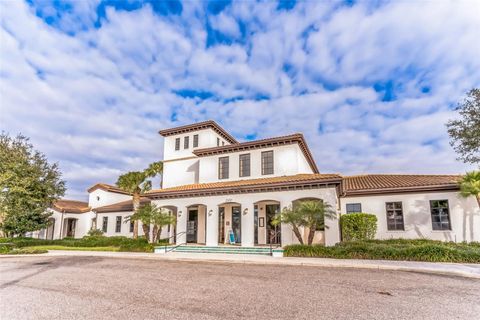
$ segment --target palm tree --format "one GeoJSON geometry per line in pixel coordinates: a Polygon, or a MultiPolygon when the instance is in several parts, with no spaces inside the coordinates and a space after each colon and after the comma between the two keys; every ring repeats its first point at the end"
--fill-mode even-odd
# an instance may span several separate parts
{"type": "Polygon", "coordinates": [[[308,234],[307,241],[308,245],[312,245],[314,238],[316,230],[325,228],[325,218],[329,218],[332,219],[336,218],[336,213],[328,203],[321,201],[302,201],[297,209],[303,217],[304,221],[304,226],[308,228],[309,232],[308,234]]]}
{"type": "Polygon", "coordinates": [[[164,226],[171,225],[175,223],[175,217],[171,215],[164,209],[160,208],[153,204],[148,203],[139,207],[137,211],[127,219],[135,222],[136,221],[141,221],[145,237],[148,242],[152,243],[156,243],[160,240],[161,232],[164,226]],[[152,234],[150,238],[150,225],[153,225],[152,234]]]}
{"type": "Polygon", "coordinates": [[[289,207],[285,207],[280,213],[276,215],[272,221],[272,225],[278,225],[282,223],[289,224],[291,225],[294,233],[298,240],[300,244],[304,244],[302,236],[299,229],[303,224],[304,220],[301,214],[298,210],[294,210],[291,206],[289,207]]]}
{"type": "MultiPolygon", "coordinates": [[[[150,164],[148,168],[141,172],[137,171],[129,172],[120,176],[117,181],[116,184],[119,188],[131,194],[132,196],[133,207],[133,211],[135,214],[140,206],[140,199],[141,195],[148,191],[152,189],[152,184],[151,180],[147,180],[163,172],[163,162],[155,162],[150,164]]],[[[134,220],[134,226],[133,235],[134,239],[138,239],[138,220],[134,220]]]]}
{"type": "Polygon", "coordinates": [[[325,228],[325,218],[336,218],[336,213],[329,204],[322,201],[314,200],[307,201],[302,201],[297,205],[288,208],[284,208],[281,213],[276,216],[272,222],[273,224],[277,225],[281,223],[291,224],[294,233],[301,245],[304,244],[303,238],[300,232],[300,227],[306,227],[309,231],[307,238],[307,244],[312,245],[314,239],[315,231],[319,228],[325,228]]]}
{"type": "Polygon", "coordinates": [[[466,173],[466,174],[462,179],[459,184],[460,184],[460,192],[463,197],[475,196],[478,204],[480,208],[480,171],[473,171],[466,173]]]}

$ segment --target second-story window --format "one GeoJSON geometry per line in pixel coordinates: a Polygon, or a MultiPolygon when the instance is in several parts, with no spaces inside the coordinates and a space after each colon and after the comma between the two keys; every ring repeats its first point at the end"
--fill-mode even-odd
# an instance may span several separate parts
{"type": "Polygon", "coordinates": [[[180,150],[180,138],[176,138],[175,141],[175,149],[176,151],[180,150]]]}
{"type": "Polygon", "coordinates": [[[220,140],[221,139],[217,138],[217,146],[220,146],[220,140]]]}
{"type": "Polygon", "coordinates": [[[273,174],[274,172],[274,165],[273,150],[271,151],[266,151],[261,153],[261,167],[262,175],[266,175],[273,174]]]}
{"type": "Polygon", "coordinates": [[[198,147],[199,135],[197,134],[193,136],[193,145],[194,149],[196,147],[198,147]]]}
{"type": "Polygon", "coordinates": [[[239,176],[241,177],[245,177],[250,176],[250,154],[241,154],[239,157],[239,176]]]}
{"type": "Polygon", "coordinates": [[[189,136],[185,136],[187,137],[184,137],[184,149],[188,149],[189,147],[189,136]]]}
{"type": "Polygon", "coordinates": [[[219,158],[219,179],[228,179],[229,177],[229,157],[223,157],[219,158]]]}

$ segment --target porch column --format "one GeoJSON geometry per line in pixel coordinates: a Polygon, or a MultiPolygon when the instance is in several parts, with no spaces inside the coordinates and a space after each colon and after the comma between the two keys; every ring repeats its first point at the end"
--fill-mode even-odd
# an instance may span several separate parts
{"type": "Polygon", "coordinates": [[[187,240],[186,233],[187,224],[188,212],[187,207],[178,207],[177,215],[176,236],[176,243],[177,245],[186,243],[186,238],[187,240]]]}
{"type": "Polygon", "coordinates": [[[249,204],[242,203],[241,210],[242,210],[241,215],[241,245],[245,247],[254,247],[254,207],[253,203],[247,203],[249,204]]]}
{"type": "Polygon", "coordinates": [[[206,246],[218,246],[218,240],[219,208],[217,203],[213,203],[209,202],[206,208],[206,246]]]}

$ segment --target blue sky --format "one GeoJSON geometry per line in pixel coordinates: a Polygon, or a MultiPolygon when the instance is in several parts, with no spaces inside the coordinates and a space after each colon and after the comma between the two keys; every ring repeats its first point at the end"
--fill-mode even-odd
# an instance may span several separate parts
{"type": "Polygon", "coordinates": [[[470,168],[455,160],[456,156],[449,145],[444,122],[456,116],[452,109],[470,88],[480,86],[479,2],[473,1],[313,1],[306,2],[200,1],[32,1],[0,1],[1,28],[0,33],[0,128],[12,134],[23,133],[53,161],[58,161],[68,183],[67,197],[85,200],[87,187],[97,182],[115,183],[117,175],[127,171],[142,169],[149,163],[162,158],[162,139],[157,132],[161,129],[213,118],[241,141],[299,132],[304,133],[321,171],[348,174],[381,173],[461,173],[470,168]]]}

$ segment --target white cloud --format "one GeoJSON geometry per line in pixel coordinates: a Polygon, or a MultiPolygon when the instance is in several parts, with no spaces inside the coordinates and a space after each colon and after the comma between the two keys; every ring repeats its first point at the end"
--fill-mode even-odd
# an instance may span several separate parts
{"type": "MultiPolygon", "coordinates": [[[[181,16],[160,16],[149,4],[135,11],[124,11],[107,6],[100,28],[95,28],[97,2],[74,1],[72,11],[63,13],[56,24],[49,25],[35,15],[35,9],[22,2],[0,2],[0,126],[13,134],[21,132],[32,138],[32,142],[51,159],[59,162],[68,182],[68,196],[80,198],[87,187],[98,181],[113,183],[121,172],[141,169],[151,162],[162,158],[162,140],[157,133],[159,129],[206,119],[215,119],[241,140],[253,134],[260,138],[297,132],[305,134],[322,172],[358,173],[367,172],[462,172],[469,167],[456,161],[454,152],[449,145],[444,122],[454,116],[450,107],[471,87],[480,85],[480,48],[477,39],[480,24],[474,2],[413,3],[409,2],[387,3],[375,8],[366,3],[344,6],[340,3],[316,2],[299,3],[291,10],[276,11],[276,3],[236,2],[215,16],[207,16],[201,4],[185,2],[181,16]],[[231,38],[232,44],[219,43],[207,46],[206,18],[214,29],[231,38]],[[381,101],[385,93],[374,91],[374,83],[393,83],[393,101],[381,101]],[[175,94],[180,89],[213,94],[208,99],[185,97],[175,94]]],[[[54,16],[56,8],[47,5],[42,16],[54,16]]]]}

